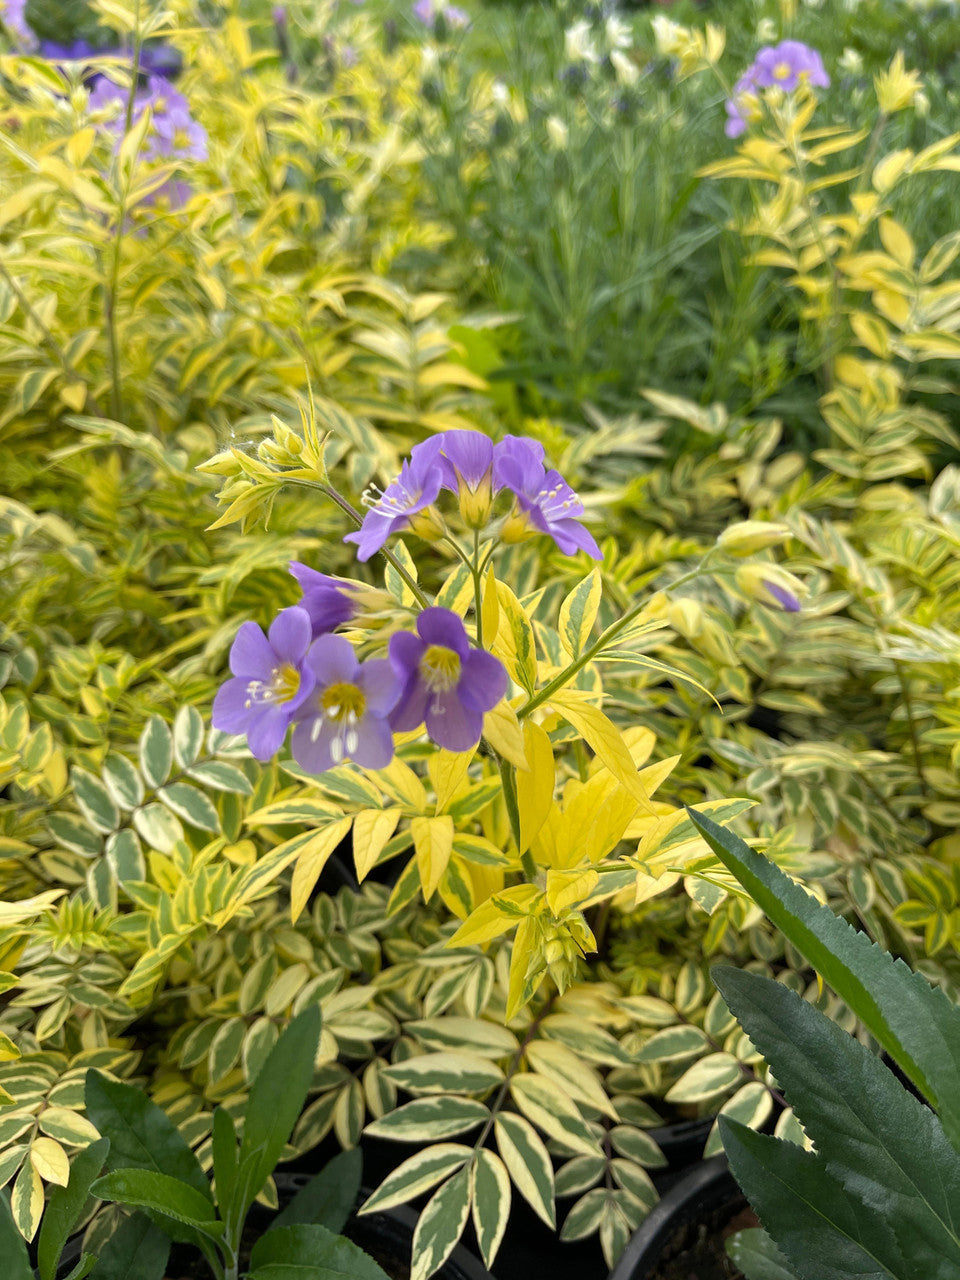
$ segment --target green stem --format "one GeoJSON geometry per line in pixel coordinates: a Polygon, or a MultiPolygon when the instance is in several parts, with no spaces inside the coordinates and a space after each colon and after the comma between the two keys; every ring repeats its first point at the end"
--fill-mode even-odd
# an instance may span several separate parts
{"type": "Polygon", "coordinates": [[[512,1078],[516,1074],[527,1046],[534,1037],[542,1021],[548,1016],[559,993],[555,990],[550,996],[544,1006],[527,1028],[523,1038],[505,1072],[505,1078],[490,1108],[490,1113],[478,1138],[475,1143],[475,1151],[479,1151],[483,1146],[506,1099],[512,1078]]]}
{"type": "MultiPolygon", "coordinates": [[[[393,553],[385,547],[381,547],[380,553],[392,566],[410,589],[423,609],[430,607],[430,602],[416,581],[405,567],[393,553]]],[[[353,506],[330,486],[314,481],[299,480],[298,483],[318,488],[348,515],[360,527],[364,520],[353,506]]]]}
{"type": "MultiPolygon", "coordinates": [[[[608,627],[594,643],[555,677],[529,698],[517,712],[518,719],[522,720],[547,701],[562,688],[581,670],[596,658],[633,621],[647,608],[647,600],[638,603],[619,619],[608,627]]],[[[717,547],[710,548],[695,568],[669,584],[671,591],[700,576],[717,547]]]]}
{"type": "Polygon", "coordinates": [[[479,565],[479,541],[480,537],[479,530],[474,530],[474,538],[473,559],[471,567],[474,586],[474,603],[476,619],[476,634],[478,646],[482,647],[484,642],[483,634],[482,597],[482,584],[481,571],[479,565]]]}
{"type": "Polygon", "coordinates": [[[908,685],[900,662],[894,658],[893,663],[901,690],[905,709],[921,792],[927,800],[931,796],[924,773],[919,735],[908,685]]]}

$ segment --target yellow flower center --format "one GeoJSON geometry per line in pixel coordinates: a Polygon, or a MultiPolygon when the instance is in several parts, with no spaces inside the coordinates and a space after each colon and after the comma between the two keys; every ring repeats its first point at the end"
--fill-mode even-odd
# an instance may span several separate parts
{"type": "Polygon", "coordinates": [[[774,71],[774,77],[779,80],[785,80],[790,77],[792,70],[791,66],[786,63],[780,63],[775,66],[774,71]]]}
{"type": "Polygon", "coordinates": [[[461,671],[461,659],[455,651],[447,647],[439,645],[430,645],[419,662],[419,673],[430,693],[443,693],[455,687],[459,682],[461,671]]]}
{"type": "Polygon", "coordinates": [[[271,680],[267,682],[254,679],[248,682],[246,705],[249,707],[255,703],[284,703],[292,699],[298,692],[301,678],[299,670],[291,664],[283,664],[273,670],[271,680]]]}
{"type": "Polygon", "coordinates": [[[325,718],[342,723],[353,724],[364,715],[365,707],[365,697],[363,691],[355,684],[343,682],[330,685],[321,693],[319,701],[325,718]]]}

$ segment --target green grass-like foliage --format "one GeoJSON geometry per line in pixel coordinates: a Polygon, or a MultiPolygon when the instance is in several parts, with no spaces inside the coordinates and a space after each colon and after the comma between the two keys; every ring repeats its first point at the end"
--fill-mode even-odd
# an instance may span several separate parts
{"type": "Polygon", "coordinates": [[[714,976],[722,995],[757,1048],[764,1054],[813,1145],[813,1151],[753,1132],[725,1116],[719,1125],[731,1167],[781,1254],[756,1238],[733,1247],[751,1280],[783,1275],[784,1258],[802,1280],[840,1280],[847,1277],[952,1277],[960,1270],[960,1116],[956,1083],[960,1052],[960,1014],[943,994],[814,899],[767,860],[712,821],[694,814],[692,819],[718,857],[788,938],[845,1000],[935,1111],[905,1089],[879,1058],[780,983],[743,971],[719,968],[714,976]]]}

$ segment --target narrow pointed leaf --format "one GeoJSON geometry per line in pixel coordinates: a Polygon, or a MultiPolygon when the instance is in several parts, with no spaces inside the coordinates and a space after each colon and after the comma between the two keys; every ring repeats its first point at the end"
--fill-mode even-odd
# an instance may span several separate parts
{"type": "Polygon", "coordinates": [[[731,832],[690,809],[690,818],[710,847],[772,921],[864,1023],[885,1050],[935,1107],[954,1149],[960,1150],[960,1092],[955,1085],[960,1073],[960,1013],[943,993],[899,960],[893,960],[865,934],[854,929],[731,832]]]}

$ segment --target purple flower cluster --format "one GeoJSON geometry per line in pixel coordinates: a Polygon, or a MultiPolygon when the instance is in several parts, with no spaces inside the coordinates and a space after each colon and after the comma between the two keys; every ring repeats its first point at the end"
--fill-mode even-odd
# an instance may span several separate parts
{"type": "Polygon", "coordinates": [[[727,119],[724,133],[731,138],[739,137],[745,132],[752,115],[752,102],[756,101],[758,89],[777,87],[788,93],[792,92],[802,83],[825,88],[829,87],[830,80],[820,55],[816,50],[799,41],[785,40],[775,46],[767,46],[759,50],[751,66],[734,86],[733,95],[725,104],[727,119]]]}
{"type": "Polygon", "coordinates": [[[496,444],[479,431],[458,430],[441,433],[414,447],[399,476],[382,493],[370,491],[364,496],[369,509],[359,531],[347,535],[345,540],[357,543],[359,560],[365,561],[382,548],[390,536],[409,527],[413,532],[434,533],[438,526],[429,510],[443,489],[458,495],[461,515],[468,527],[482,528],[490,517],[495,497],[506,490],[512,497],[512,507],[500,531],[501,541],[516,542],[538,533],[550,536],[563,553],[572,555],[581,549],[598,560],[603,556],[594,538],[579,522],[584,513],[583,503],[557,471],[545,469],[543,447],[531,438],[508,436],[496,444]]]}
{"type": "MultiPolygon", "coordinates": [[[[292,723],[291,752],[302,767],[318,774],[350,759],[369,769],[385,768],[393,756],[393,732],[414,730],[424,722],[429,735],[439,746],[454,752],[469,750],[480,740],[483,716],[503,698],[508,684],[505,668],[490,652],[472,648],[461,618],[447,609],[427,608],[418,618],[416,632],[398,632],[391,639],[388,658],[359,661],[348,639],[332,633],[335,618],[352,604],[345,586],[332,587],[337,580],[315,574],[323,583],[307,581],[303,605],[282,610],[266,635],[253,621],[242,624],[229,654],[232,677],[220,689],[213,704],[213,725],[224,732],[246,735],[251,752],[263,761],[277,753],[292,723]],[[339,610],[330,592],[343,595],[339,610]]],[[[298,579],[315,572],[297,564],[298,579]]]]}

